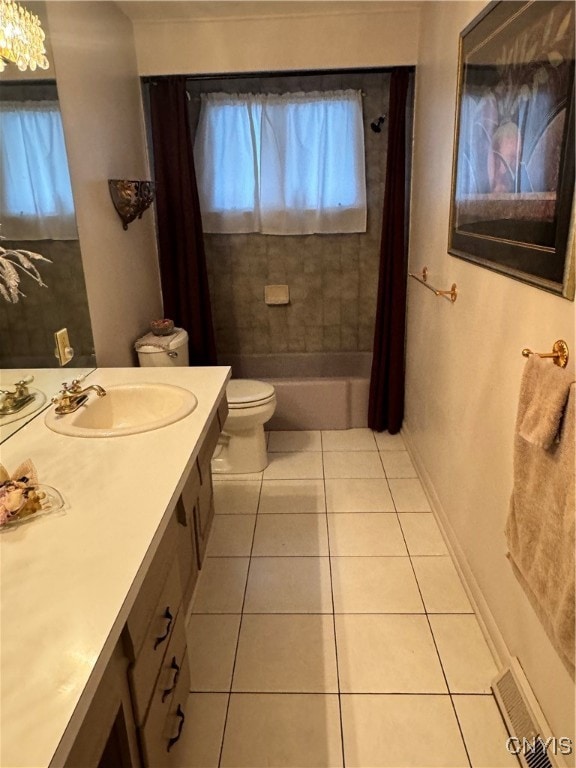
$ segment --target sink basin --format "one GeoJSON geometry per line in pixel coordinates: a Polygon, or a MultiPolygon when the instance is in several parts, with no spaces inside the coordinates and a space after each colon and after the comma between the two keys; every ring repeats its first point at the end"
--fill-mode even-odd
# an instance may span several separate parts
{"type": "Polygon", "coordinates": [[[169,425],[183,418],[192,412],[197,404],[197,399],[189,390],[173,385],[154,383],[141,383],[108,386],[104,397],[98,397],[95,392],[88,392],[88,401],[72,414],[59,415],[51,408],[45,416],[45,423],[53,431],[70,436],[85,437],[111,437],[136,434],[153,430],[169,425]]]}

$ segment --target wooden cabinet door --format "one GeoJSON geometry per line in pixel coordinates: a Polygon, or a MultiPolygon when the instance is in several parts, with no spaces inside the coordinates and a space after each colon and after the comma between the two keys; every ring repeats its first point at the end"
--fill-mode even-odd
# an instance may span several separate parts
{"type": "Polygon", "coordinates": [[[78,734],[65,762],[65,766],[72,768],[138,768],[141,764],[127,676],[128,659],[124,656],[121,644],[117,644],[96,693],[91,703],[78,734]]]}

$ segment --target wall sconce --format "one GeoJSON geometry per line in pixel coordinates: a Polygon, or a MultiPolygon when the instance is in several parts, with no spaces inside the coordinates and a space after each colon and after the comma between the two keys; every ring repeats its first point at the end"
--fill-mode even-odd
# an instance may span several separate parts
{"type": "Polygon", "coordinates": [[[137,180],[127,180],[109,179],[108,184],[113,204],[123,223],[123,229],[127,230],[128,224],[137,218],[141,218],[144,211],[150,206],[154,199],[155,186],[154,182],[137,180]]]}

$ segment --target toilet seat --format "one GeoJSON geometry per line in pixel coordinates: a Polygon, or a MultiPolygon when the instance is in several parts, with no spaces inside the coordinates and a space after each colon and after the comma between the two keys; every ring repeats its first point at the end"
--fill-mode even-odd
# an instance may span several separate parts
{"type": "Polygon", "coordinates": [[[250,408],[267,404],[273,401],[275,397],[275,392],[274,388],[271,384],[260,381],[245,379],[233,379],[229,381],[226,389],[226,393],[229,409],[233,410],[237,409],[250,408]]]}

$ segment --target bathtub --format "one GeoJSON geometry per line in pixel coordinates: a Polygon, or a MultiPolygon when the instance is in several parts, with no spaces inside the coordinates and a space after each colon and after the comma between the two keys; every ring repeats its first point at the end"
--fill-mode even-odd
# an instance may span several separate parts
{"type": "Polygon", "coordinates": [[[292,430],[345,429],[353,427],[367,427],[367,421],[371,353],[363,352],[339,353],[322,352],[318,353],[288,353],[265,355],[229,355],[219,357],[219,364],[231,365],[233,378],[248,378],[268,381],[276,388],[277,407],[274,415],[265,427],[270,430],[292,430]]]}

